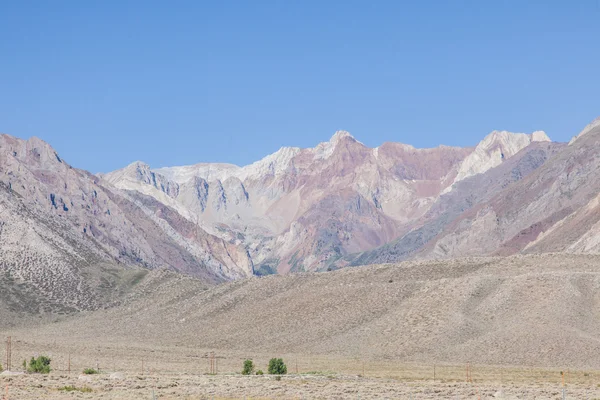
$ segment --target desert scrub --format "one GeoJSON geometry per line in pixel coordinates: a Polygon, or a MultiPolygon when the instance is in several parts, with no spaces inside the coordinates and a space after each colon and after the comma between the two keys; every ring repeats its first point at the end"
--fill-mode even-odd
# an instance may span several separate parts
{"type": "Polygon", "coordinates": [[[264,375],[263,371],[262,370],[258,370],[256,373],[256,375],[264,375]]]}
{"type": "Polygon", "coordinates": [[[241,374],[244,375],[250,375],[253,373],[254,369],[255,368],[252,360],[246,359],[243,364],[243,368],[241,374]]]}
{"type": "Polygon", "coordinates": [[[39,356],[38,358],[32,357],[27,368],[27,372],[32,373],[48,374],[51,370],[50,365],[51,359],[46,356],[39,356]]]}
{"type": "Polygon", "coordinates": [[[287,368],[284,362],[281,358],[273,358],[269,361],[268,372],[269,374],[276,375],[280,375],[287,374],[287,368]]]}
{"type": "Polygon", "coordinates": [[[83,374],[88,375],[99,374],[99,371],[95,369],[91,368],[87,368],[83,370],[83,374]]]}

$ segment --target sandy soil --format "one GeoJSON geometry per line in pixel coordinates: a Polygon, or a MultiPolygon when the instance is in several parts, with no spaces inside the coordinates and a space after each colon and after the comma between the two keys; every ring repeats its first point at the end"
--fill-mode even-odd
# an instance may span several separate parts
{"type": "MultiPolygon", "coordinates": [[[[52,374],[48,376],[26,375],[0,378],[0,382],[8,394],[8,399],[32,400],[37,399],[174,399],[359,399],[541,399],[562,399],[562,389],[560,385],[487,384],[481,383],[410,381],[337,375],[286,375],[278,381],[274,376],[208,375],[136,375],[126,376],[122,379],[113,379],[107,374],[92,376],[70,376],[52,374]],[[70,393],[67,387],[75,388],[70,393]]],[[[568,385],[566,389],[567,399],[587,399],[600,398],[600,390],[596,385],[568,385]]]]}

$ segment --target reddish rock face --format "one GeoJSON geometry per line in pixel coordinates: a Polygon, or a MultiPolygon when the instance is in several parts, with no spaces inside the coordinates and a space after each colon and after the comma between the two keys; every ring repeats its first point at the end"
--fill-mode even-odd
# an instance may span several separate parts
{"type": "Polygon", "coordinates": [[[530,135],[493,131],[477,147],[467,148],[439,147],[431,149],[416,149],[409,145],[388,142],[375,149],[368,148],[346,132],[339,131],[328,141],[310,149],[284,148],[247,167],[218,164],[200,164],[193,166],[148,170],[141,178],[136,165],[108,174],[104,178],[119,188],[141,192],[173,207],[188,219],[199,223],[210,232],[230,242],[246,246],[254,263],[260,265],[276,266],[279,272],[324,269],[352,254],[371,250],[390,242],[424,225],[433,206],[439,203],[443,194],[452,192],[452,187],[473,176],[480,175],[503,164],[520,151],[535,143],[547,143],[549,139],[542,131],[530,135]],[[204,183],[202,191],[191,190],[200,178],[204,183]]]}

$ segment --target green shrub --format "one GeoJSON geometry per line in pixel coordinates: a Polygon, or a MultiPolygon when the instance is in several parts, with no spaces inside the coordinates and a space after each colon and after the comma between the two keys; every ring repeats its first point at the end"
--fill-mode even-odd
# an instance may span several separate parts
{"type": "Polygon", "coordinates": [[[255,368],[252,360],[247,359],[246,361],[245,359],[243,366],[242,375],[250,375],[253,373],[254,369],[255,368]]]}
{"type": "Polygon", "coordinates": [[[287,373],[287,368],[285,364],[281,358],[273,358],[269,361],[268,372],[269,374],[278,375],[288,374],[287,373]]]}
{"type": "Polygon", "coordinates": [[[3,368],[1,362],[0,365],[0,373],[3,372],[3,368]]]}
{"type": "Polygon", "coordinates": [[[83,370],[83,374],[89,375],[98,374],[99,374],[99,371],[95,369],[91,368],[87,368],[83,370]]]}
{"type": "Polygon", "coordinates": [[[262,370],[258,370],[256,373],[256,375],[263,375],[264,374],[262,370]]]}
{"type": "Polygon", "coordinates": [[[27,370],[30,373],[35,373],[48,374],[51,370],[50,365],[51,359],[45,356],[39,356],[38,358],[32,357],[29,363],[27,370]]]}

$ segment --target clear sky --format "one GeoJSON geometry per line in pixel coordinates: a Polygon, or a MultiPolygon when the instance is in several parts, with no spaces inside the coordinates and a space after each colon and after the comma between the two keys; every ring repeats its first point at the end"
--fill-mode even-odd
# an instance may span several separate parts
{"type": "Polygon", "coordinates": [[[424,148],[442,144],[463,146],[474,145],[493,129],[527,132],[544,129],[553,140],[566,141],[600,113],[600,0],[556,1],[367,1],[339,0],[155,1],[16,1],[0,0],[0,131],[25,138],[35,135],[51,143],[70,164],[98,173],[113,170],[140,159],[155,167],[218,161],[243,165],[255,161],[283,146],[312,147],[344,128],[358,139],[372,148],[386,141],[397,141],[424,148]]]}

